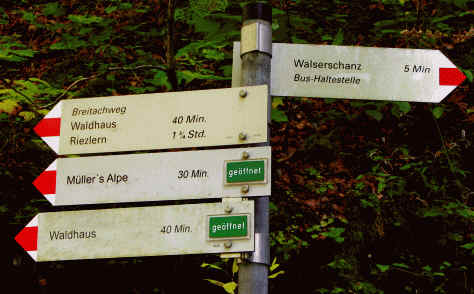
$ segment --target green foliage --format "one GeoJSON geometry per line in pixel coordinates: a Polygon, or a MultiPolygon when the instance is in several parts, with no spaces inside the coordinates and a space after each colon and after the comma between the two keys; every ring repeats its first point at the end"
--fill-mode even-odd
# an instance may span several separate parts
{"type": "MultiPolygon", "coordinates": [[[[272,1],[273,42],[437,49],[450,58],[467,75],[467,81],[440,104],[431,107],[419,103],[326,99],[301,99],[274,97],[272,105],[272,153],[271,250],[284,266],[273,260],[270,270],[272,293],[288,293],[298,281],[298,292],[310,293],[468,293],[474,248],[472,236],[472,168],[469,164],[472,136],[473,107],[470,98],[474,60],[471,47],[473,13],[468,0],[418,1],[393,0],[373,1],[300,1],[272,1]]],[[[24,1],[0,8],[0,62],[3,70],[0,85],[0,180],[10,183],[1,191],[0,215],[15,233],[37,213],[51,209],[48,204],[29,183],[54,160],[54,155],[31,130],[37,122],[60,99],[171,91],[166,52],[167,16],[167,1],[24,1]]],[[[232,42],[240,39],[242,2],[230,0],[176,1],[174,43],[179,90],[229,87],[232,69],[232,42]]],[[[199,262],[208,286],[226,293],[236,293],[238,262],[215,261],[199,262]]],[[[170,269],[188,267],[187,260],[171,266],[150,267],[156,278],[155,292],[172,292],[160,288],[170,269]]],[[[53,264],[44,267],[48,281],[56,281],[57,267],[71,268],[77,263],[53,264]]],[[[148,292],[138,282],[136,288],[118,291],[148,292]]],[[[8,269],[8,273],[19,272],[19,268],[8,269]]]]}
{"type": "MultiPolygon", "coordinates": [[[[210,279],[206,278],[205,280],[214,285],[221,287],[225,292],[230,294],[234,294],[236,289],[238,285],[236,281],[239,268],[239,263],[240,258],[233,258],[231,259],[223,259],[213,264],[207,263],[201,263],[201,268],[213,269],[219,272],[226,274],[227,277],[231,277],[231,281],[227,282],[222,282],[214,279],[210,279]],[[229,266],[231,262],[233,265],[229,266]],[[228,270],[229,267],[232,270],[228,270]]],[[[274,279],[280,275],[284,274],[286,272],[283,270],[276,271],[281,266],[277,262],[277,258],[274,258],[269,268],[269,272],[268,279],[274,279]]]]}
{"type": "Polygon", "coordinates": [[[12,62],[20,62],[25,61],[33,57],[38,52],[33,50],[29,49],[23,44],[16,41],[13,37],[5,36],[0,36],[0,60],[12,62]]]}
{"type": "Polygon", "coordinates": [[[283,105],[282,98],[283,97],[272,97],[272,102],[271,117],[272,121],[279,122],[288,122],[288,118],[284,111],[278,108],[278,106],[283,105]]]}
{"type": "Polygon", "coordinates": [[[43,14],[46,16],[51,16],[58,17],[63,16],[66,12],[64,8],[57,2],[49,2],[51,3],[46,3],[42,10],[43,14]]]}
{"type": "Polygon", "coordinates": [[[439,119],[442,115],[444,111],[443,107],[436,107],[432,110],[433,116],[437,119],[439,119]]]}
{"type": "Polygon", "coordinates": [[[341,235],[345,230],[344,228],[338,227],[330,227],[328,232],[322,232],[321,235],[335,240],[337,243],[341,243],[344,242],[344,237],[341,237],[341,235]]]}

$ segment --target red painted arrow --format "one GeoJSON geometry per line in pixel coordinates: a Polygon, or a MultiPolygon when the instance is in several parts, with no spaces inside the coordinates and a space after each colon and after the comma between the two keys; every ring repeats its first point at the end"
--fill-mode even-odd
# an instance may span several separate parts
{"type": "Polygon", "coordinates": [[[38,228],[37,226],[35,227],[26,227],[24,228],[19,232],[15,238],[16,242],[26,251],[36,251],[37,249],[37,244],[38,228]]]}
{"type": "Polygon", "coordinates": [[[61,115],[62,103],[60,100],[53,108],[34,128],[37,135],[41,137],[43,141],[57,153],[59,148],[59,141],[61,122],[61,115]]]}
{"type": "Polygon", "coordinates": [[[56,192],[56,171],[47,170],[42,173],[34,180],[33,184],[43,195],[48,194],[55,194],[56,192]]]}
{"type": "Polygon", "coordinates": [[[37,252],[38,246],[37,247],[38,241],[38,215],[36,215],[15,237],[15,241],[36,261],[37,252]]]}
{"type": "Polygon", "coordinates": [[[439,68],[439,85],[446,86],[457,86],[460,84],[464,81],[466,77],[461,71],[456,68],[439,68]]]}
{"type": "Polygon", "coordinates": [[[43,118],[34,128],[34,130],[38,136],[43,137],[59,136],[60,134],[60,123],[61,119],[59,118],[43,118]]]}
{"type": "Polygon", "coordinates": [[[33,184],[38,190],[50,203],[54,205],[56,196],[56,181],[57,175],[56,168],[56,159],[53,163],[34,180],[33,184]]]}

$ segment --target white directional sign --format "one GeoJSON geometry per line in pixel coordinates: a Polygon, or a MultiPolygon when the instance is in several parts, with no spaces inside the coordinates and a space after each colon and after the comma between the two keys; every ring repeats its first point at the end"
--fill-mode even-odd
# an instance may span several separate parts
{"type": "Polygon", "coordinates": [[[75,154],[177,148],[258,143],[267,142],[267,118],[265,114],[267,106],[267,85],[250,87],[164,93],[64,100],[60,101],[35,128],[36,133],[54,150],[59,154],[75,154]],[[240,96],[240,90],[245,90],[248,94],[240,96]]]}
{"type": "Polygon", "coordinates": [[[128,208],[40,213],[14,238],[30,255],[36,261],[46,261],[149,256],[187,254],[212,253],[245,252],[254,250],[254,235],[253,231],[254,217],[254,201],[240,201],[231,204],[232,212],[227,214],[222,203],[193,204],[169,206],[128,208]]]}
{"type": "Polygon", "coordinates": [[[271,147],[253,147],[247,148],[139,154],[80,157],[76,158],[60,158],[54,161],[33,183],[42,194],[54,205],[67,205],[130,202],[189,199],[262,196],[271,194],[271,147]],[[237,165],[233,170],[226,171],[226,163],[237,165]],[[244,193],[240,190],[243,185],[249,185],[248,192],[244,193]],[[260,178],[258,182],[251,178],[241,178],[246,175],[260,178]],[[248,168],[247,164],[261,164],[254,168],[248,168]],[[230,183],[225,182],[230,172],[230,183]]]}
{"type": "MultiPolygon", "coordinates": [[[[438,103],[460,84],[465,78],[464,74],[448,59],[438,50],[363,47],[318,45],[290,44],[274,43],[272,51],[271,80],[271,95],[276,96],[316,97],[329,98],[345,98],[377,100],[405,101],[438,103]]],[[[232,86],[236,87],[240,86],[240,43],[234,42],[232,86]]]]}

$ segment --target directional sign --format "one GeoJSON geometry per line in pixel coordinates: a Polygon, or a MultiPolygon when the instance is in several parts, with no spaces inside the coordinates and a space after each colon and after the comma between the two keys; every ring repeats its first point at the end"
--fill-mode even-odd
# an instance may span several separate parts
{"type": "MultiPolygon", "coordinates": [[[[465,78],[464,74],[448,59],[438,50],[408,49],[318,45],[290,44],[274,43],[272,54],[271,87],[271,96],[285,96],[362,99],[375,100],[426,102],[438,103],[460,84],[465,78]]],[[[234,42],[232,86],[240,86],[240,43],[234,42]]]]}
{"type": "Polygon", "coordinates": [[[177,148],[258,143],[267,142],[267,119],[266,114],[268,90],[265,86],[164,93],[65,100],[60,101],[35,128],[36,133],[54,150],[59,154],[75,154],[177,148]],[[241,90],[247,91],[247,95],[238,95],[241,90]]]}
{"type": "Polygon", "coordinates": [[[187,254],[245,252],[254,250],[253,226],[254,222],[254,201],[249,201],[232,202],[232,214],[226,214],[222,203],[193,204],[169,206],[128,208],[40,213],[14,238],[30,255],[36,261],[46,261],[148,256],[187,254]],[[215,227],[209,224],[209,220],[220,216],[226,218],[237,215],[238,221],[230,219],[226,222],[214,223],[215,227]],[[219,231],[218,238],[209,238],[213,233],[213,229],[219,231]],[[222,235],[226,232],[234,232],[228,233],[228,238],[222,235]],[[230,238],[232,243],[224,245],[230,238]]]}
{"type": "Polygon", "coordinates": [[[137,154],[100,156],[92,156],[73,158],[60,158],[54,161],[33,183],[42,194],[54,205],[66,205],[131,202],[209,198],[262,196],[271,194],[271,147],[253,147],[247,148],[137,154]],[[242,184],[250,184],[248,192],[244,194],[241,191],[242,184]],[[241,159],[243,155],[248,156],[246,160],[241,159]],[[236,168],[229,170],[229,166],[236,168]]]}

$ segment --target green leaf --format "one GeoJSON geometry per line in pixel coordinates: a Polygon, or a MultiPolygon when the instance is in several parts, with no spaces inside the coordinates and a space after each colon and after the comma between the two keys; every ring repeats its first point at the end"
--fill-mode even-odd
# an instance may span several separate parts
{"type": "Polygon", "coordinates": [[[45,16],[50,16],[59,17],[65,14],[66,12],[64,8],[60,6],[58,2],[51,2],[46,4],[42,11],[45,16]]]}
{"type": "Polygon", "coordinates": [[[222,268],[213,264],[206,263],[202,263],[201,266],[201,268],[207,268],[207,267],[219,270],[223,270],[222,268]]]}
{"type": "Polygon", "coordinates": [[[0,24],[8,24],[9,22],[9,18],[4,9],[0,7],[0,24]]]}
{"type": "Polygon", "coordinates": [[[238,261],[237,263],[237,258],[234,258],[233,261],[232,270],[232,274],[234,274],[238,272],[239,268],[238,261]]]}
{"type": "Polygon", "coordinates": [[[99,23],[103,21],[103,18],[96,16],[78,15],[69,15],[68,18],[70,20],[73,22],[81,24],[86,24],[86,25],[94,23],[99,23]]]}
{"type": "Polygon", "coordinates": [[[27,111],[23,111],[18,114],[18,115],[22,117],[25,121],[29,121],[35,118],[35,114],[33,112],[27,111]]]}
{"type": "Polygon", "coordinates": [[[281,270],[268,276],[268,279],[272,279],[277,277],[278,275],[283,274],[286,272],[283,270],[281,270]]]}
{"type": "Polygon", "coordinates": [[[133,8],[133,4],[128,2],[124,2],[126,3],[120,3],[119,8],[121,10],[128,10],[133,8]]]}
{"type": "Polygon", "coordinates": [[[378,121],[381,121],[383,117],[382,113],[376,110],[366,110],[365,113],[371,117],[378,121]]]}
{"type": "Polygon", "coordinates": [[[342,29],[339,29],[333,40],[332,44],[335,45],[341,45],[343,44],[344,36],[342,29]]]}
{"type": "Polygon", "coordinates": [[[194,72],[187,70],[183,70],[185,71],[177,71],[177,75],[178,83],[180,83],[183,81],[187,84],[188,84],[195,79],[212,80],[227,80],[230,78],[221,77],[213,75],[210,75],[202,74],[198,72],[194,72]]]}
{"type": "Polygon", "coordinates": [[[203,49],[202,51],[203,57],[205,57],[206,59],[217,60],[215,61],[220,61],[224,60],[225,56],[224,52],[214,49],[203,49]]]}
{"type": "Polygon", "coordinates": [[[278,106],[283,105],[283,97],[279,97],[275,96],[276,97],[272,97],[272,106],[273,108],[277,108],[278,106]]]}
{"type": "Polygon", "coordinates": [[[432,267],[428,265],[427,265],[422,268],[422,269],[427,272],[431,272],[432,271],[432,267]]]}
{"type": "Polygon", "coordinates": [[[36,18],[34,14],[30,12],[24,11],[22,11],[22,18],[29,23],[35,23],[36,18]]]}
{"type": "Polygon", "coordinates": [[[270,267],[270,272],[274,271],[275,269],[279,267],[279,264],[276,263],[277,260],[276,257],[275,257],[272,262],[271,266],[270,267]]]}
{"type": "Polygon", "coordinates": [[[292,43],[301,44],[308,44],[309,42],[303,39],[299,38],[298,37],[293,35],[292,37],[291,35],[291,39],[292,43]]]}
{"type": "Polygon", "coordinates": [[[232,65],[222,65],[224,66],[220,66],[219,69],[222,70],[224,78],[225,77],[231,77],[232,75],[232,65]]]}
{"type": "Polygon", "coordinates": [[[153,78],[154,79],[145,79],[144,81],[158,87],[165,86],[168,91],[171,90],[172,87],[170,81],[169,83],[168,77],[166,72],[161,70],[155,70],[156,72],[153,78]]]}
{"type": "Polygon", "coordinates": [[[405,265],[407,264],[401,263],[393,263],[392,266],[401,267],[399,268],[409,269],[409,266],[405,265]]]}
{"type": "Polygon", "coordinates": [[[17,101],[10,99],[5,99],[7,100],[0,101],[0,113],[4,112],[8,114],[11,114],[20,106],[17,101]]]}
{"type": "Polygon", "coordinates": [[[432,110],[433,116],[437,119],[439,119],[442,115],[444,111],[443,107],[439,106],[437,107],[436,107],[432,110]]]}
{"type": "Polygon", "coordinates": [[[473,81],[473,74],[470,70],[466,69],[462,69],[462,70],[466,77],[468,81],[472,83],[473,81]]]}
{"type": "Polygon", "coordinates": [[[425,217],[434,217],[446,215],[447,214],[438,207],[433,207],[433,208],[422,210],[422,216],[425,217]]]}
{"type": "Polygon", "coordinates": [[[110,6],[106,8],[105,11],[108,15],[109,14],[117,10],[117,7],[115,6],[110,6]]]}
{"type": "Polygon", "coordinates": [[[229,282],[222,285],[222,286],[227,293],[233,294],[236,292],[234,292],[237,286],[237,283],[236,283],[232,281],[233,282],[229,282]]]}
{"type": "Polygon", "coordinates": [[[398,109],[403,113],[405,114],[409,112],[411,109],[410,103],[408,102],[391,102],[396,105],[397,105],[398,109]]]}
{"type": "Polygon", "coordinates": [[[460,242],[460,241],[464,241],[462,240],[464,239],[462,235],[457,233],[449,233],[448,236],[449,239],[460,242]]]}
{"type": "Polygon", "coordinates": [[[89,44],[83,40],[79,39],[79,37],[67,34],[63,34],[61,40],[51,45],[50,48],[52,50],[74,50],[83,47],[85,47],[89,44]]]}
{"type": "Polygon", "coordinates": [[[285,113],[284,111],[278,109],[272,108],[271,113],[271,117],[272,121],[279,122],[288,122],[288,118],[285,113]]]}
{"type": "Polygon", "coordinates": [[[470,242],[472,243],[467,243],[459,247],[469,250],[474,249],[474,242],[470,242]]]}
{"type": "Polygon", "coordinates": [[[210,279],[203,279],[213,284],[218,286],[223,287],[224,283],[222,282],[210,279]]]}
{"type": "Polygon", "coordinates": [[[376,267],[383,273],[389,270],[390,269],[390,265],[388,265],[376,264],[376,267]]]}

